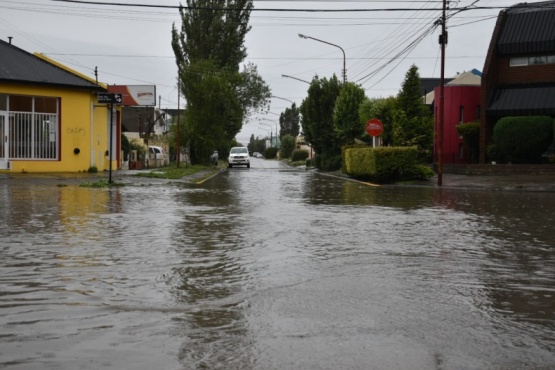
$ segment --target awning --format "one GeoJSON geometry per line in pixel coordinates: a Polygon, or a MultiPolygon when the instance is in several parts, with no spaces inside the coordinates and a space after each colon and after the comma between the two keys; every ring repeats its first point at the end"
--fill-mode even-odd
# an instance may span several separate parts
{"type": "Polygon", "coordinates": [[[491,116],[517,116],[542,115],[555,116],[555,85],[519,85],[521,86],[502,87],[496,88],[491,96],[487,109],[487,114],[491,116]]]}

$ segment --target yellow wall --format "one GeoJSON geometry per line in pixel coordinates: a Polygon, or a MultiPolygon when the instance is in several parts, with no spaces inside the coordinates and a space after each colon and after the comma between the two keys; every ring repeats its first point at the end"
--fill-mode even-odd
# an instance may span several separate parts
{"type": "MultiPolygon", "coordinates": [[[[79,172],[86,171],[94,164],[99,171],[109,169],[109,159],[105,154],[109,146],[109,128],[108,124],[109,116],[109,106],[97,104],[97,94],[90,91],[19,85],[3,85],[0,92],[9,95],[20,95],[54,97],[60,98],[60,135],[61,147],[59,160],[36,161],[24,160],[11,160],[10,170],[14,172],[79,172]],[[73,154],[76,148],[80,150],[80,154],[73,154]]],[[[112,169],[117,169],[117,163],[116,152],[113,153],[112,169]]],[[[116,129],[114,129],[113,137],[114,143],[119,139],[116,129]]]]}

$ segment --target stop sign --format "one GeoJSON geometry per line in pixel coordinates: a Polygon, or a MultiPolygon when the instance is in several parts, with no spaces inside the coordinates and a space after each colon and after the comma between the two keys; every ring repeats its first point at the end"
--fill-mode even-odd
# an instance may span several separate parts
{"type": "Polygon", "coordinates": [[[366,132],[371,136],[376,137],[381,135],[383,131],[383,125],[381,121],[378,119],[374,118],[369,120],[366,124],[366,132]]]}

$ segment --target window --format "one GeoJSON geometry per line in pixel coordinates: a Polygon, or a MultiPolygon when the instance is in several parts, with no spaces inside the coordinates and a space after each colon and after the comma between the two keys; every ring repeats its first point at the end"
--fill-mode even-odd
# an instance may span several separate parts
{"type": "Polygon", "coordinates": [[[459,123],[464,123],[464,106],[461,105],[459,108],[459,123]]]}
{"type": "Polygon", "coordinates": [[[478,105],[476,107],[476,118],[478,121],[481,117],[481,107],[482,106],[478,105]]]}
{"type": "Polygon", "coordinates": [[[549,55],[551,56],[547,56],[547,63],[550,64],[555,64],[555,55],[549,55]]]}
{"type": "Polygon", "coordinates": [[[546,64],[546,56],[535,56],[533,57],[529,57],[528,62],[529,65],[541,65],[546,64]]]}
{"type": "Polygon", "coordinates": [[[55,160],[59,158],[59,125],[58,104],[59,100],[56,98],[47,98],[23,96],[9,96],[9,129],[8,134],[9,156],[14,159],[55,160]]]}
{"type": "Polygon", "coordinates": [[[528,65],[528,58],[526,57],[512,57],[514,58],[510,58],[510,66],[523,66],[528,65]]]}

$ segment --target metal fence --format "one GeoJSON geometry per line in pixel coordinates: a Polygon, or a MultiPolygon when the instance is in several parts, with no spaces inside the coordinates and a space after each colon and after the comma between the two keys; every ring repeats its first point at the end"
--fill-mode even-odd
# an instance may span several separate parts
{"type": "Polygon", "coordinates": [[[55,160],[59,159],[59,136],[58,114],[33,113],[25,112],[10,112],[8,137],[9,153],[9,158],[14,159],[51,160],[55,160]]]}

